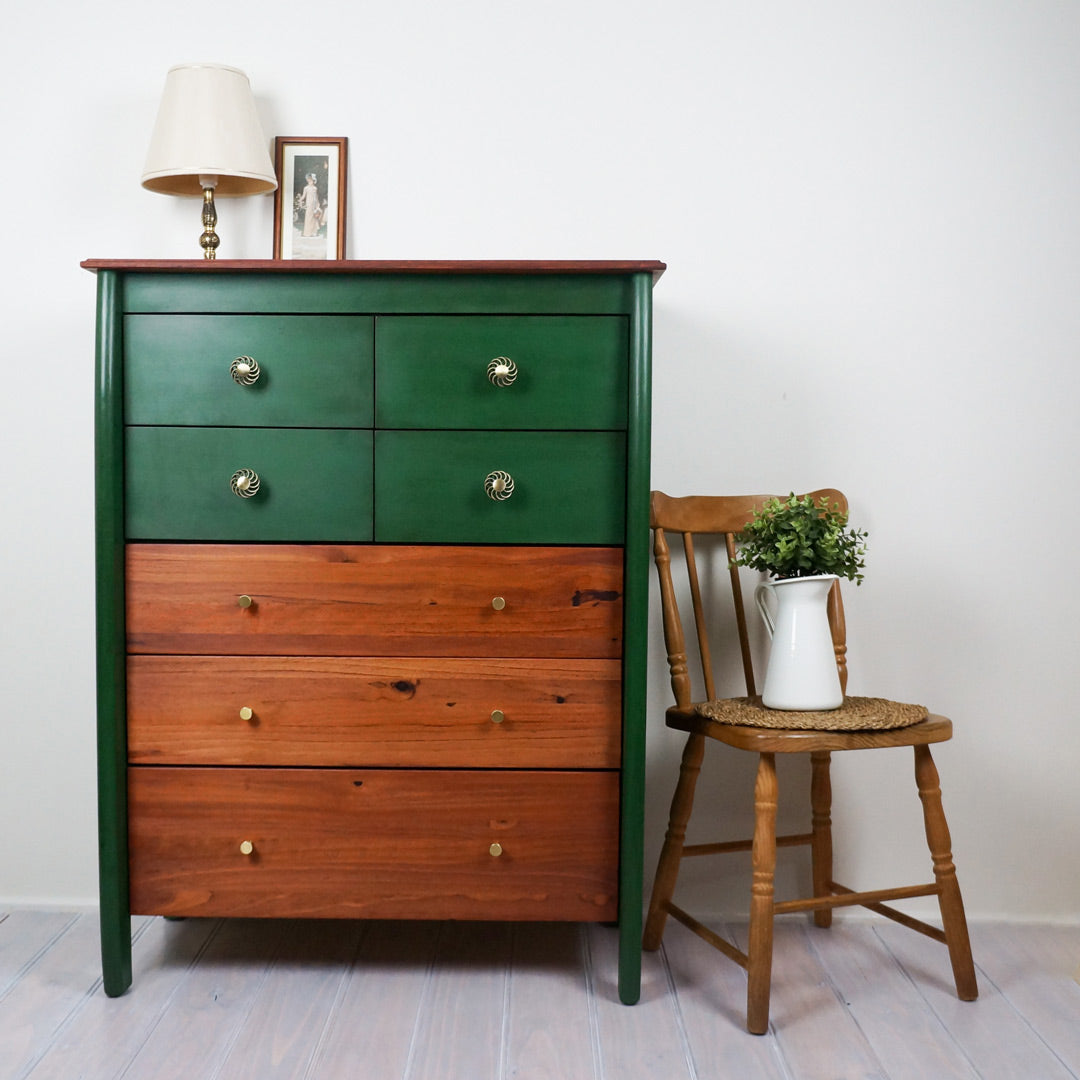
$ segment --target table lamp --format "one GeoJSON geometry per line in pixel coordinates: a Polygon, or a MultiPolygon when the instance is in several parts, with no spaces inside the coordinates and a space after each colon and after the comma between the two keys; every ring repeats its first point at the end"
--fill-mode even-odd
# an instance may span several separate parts
{"type": "Polygon", "coordinates": [[[240,196],[272,192],[277,186],[268,147],[259,122],[248,77],[236,68],[212,64],[177,65],[169,69],[141,180],[143,188],[165,194],[203,197],[201,243],[205,259],[215,259],[219,240],[215,230],[217,216],[213,196],[240,196]]]}

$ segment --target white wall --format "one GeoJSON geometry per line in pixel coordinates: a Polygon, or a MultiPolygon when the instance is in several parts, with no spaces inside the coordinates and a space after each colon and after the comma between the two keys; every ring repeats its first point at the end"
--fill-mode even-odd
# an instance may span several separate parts
{"type": "MultiPolygon", "coordinates": [[[[1061,0],[729,0],[329,1],[312,9],[279,0],[194,6],[43,0],[8,13],[0,44],[7,255],[3,262],[3,439],[0,625],[0,898],[5,902],[92,902],[95,889],[92,514],[93,278],[77,266],[84,257],[195,257],[198,205],[143,192],[137,182],[166,69],[181,60],[224,60],[250,73],[267,134],[348,135],[351,149],[349,253],[352,258],[664,258],[670,267],[656,289],[654,485],[673,493],[843,487],[872,539],[867,584],[848,593],[853,690],[921,701],[955,718],[958,736],[937,754],[968,908],[974,915],[1080,918],[1080,759],[1073,667],[1078,580],[1066,557],[1080,529],[1074,486],[1080,351],[1080,6],[1061,0]]],[[[923,877],[925,862],[907,753],[836,761],[838,877],[869,886],[923,877]]],[[[667,694],[661,647],[654,648],[649,780],[649,868],[661,833],[680,746],[659,720],[667,694]]],[[[221,202],[222,257],[270,256],[271,199],[221,202]]],[[[747,763],[718,755],[703,807],[739,827],[747,816],[724,792],[748,781],[747,763]]],[[[721,889],[713,906],[739,902],[721,889]]]]}

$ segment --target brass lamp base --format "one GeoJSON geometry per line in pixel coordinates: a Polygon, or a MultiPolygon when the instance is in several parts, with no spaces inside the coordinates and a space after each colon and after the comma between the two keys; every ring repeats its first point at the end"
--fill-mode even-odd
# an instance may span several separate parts
{"type": "Polygon", "coordinates": [[[212,260],[216,258],[216,253],[220,240],[215,231],[217,216],[214,200],[214,187],[206,186],[203,193],[204,199],[202,210],[202,222],[204,230],[200,238],[200,244],[203,250],[204,258],[212,260]]]}

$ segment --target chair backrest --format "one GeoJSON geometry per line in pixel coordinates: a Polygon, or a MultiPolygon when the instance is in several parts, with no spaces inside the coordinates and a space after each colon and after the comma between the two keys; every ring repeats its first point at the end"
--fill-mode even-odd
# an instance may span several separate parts
{"type": "MultiPolygon", "coordinates": [[[[753,518],[756,511],[775,495],[673,497],[654,490],[651,494],[651,526],[654,532],[654,556],[660,583],[664,635],[672,687],[677,705],[684,706],[693,703],[687,656],[687,638],[678,606],[672,574],[668,534],[681,533],[693,612],[693,634],[696,638],[707,700],[717,697],[707,630],[705,604],[702,597],[694,544],[694,536],[723,536],[729,562],[737,555],[736,537],[753,518]]],[[[729,577],[747,694],[753,696],[756,692],[750,645],[738,566],[729,566],[729,577]]],[[[838,580],[829,593],[828,615],[842,688],[846,690],[847,679],[845,622],[838,580]]],[[[817,501],[824,499],[846,513],[847,501],[843,494],[833,489],[820,489],[809,494],[817,501]]]]}

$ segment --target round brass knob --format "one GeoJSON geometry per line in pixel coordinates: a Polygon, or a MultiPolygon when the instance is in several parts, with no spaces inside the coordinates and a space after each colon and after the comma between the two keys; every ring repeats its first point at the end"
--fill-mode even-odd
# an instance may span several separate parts
{"type": "Polygon", "coordinates": [[[232,475],[230,482],[230,487],[234,494],[241,498],[250,498],[256,495],[260,486],[260,479],[257,473],[249,468],[242,468],[232,475]]]}
{"type": "Polygon", "coordinates": [[[498,470],[491,473],[485,478],[484,489],[489,498],[496,501],[503,501],[510,498],[514,490],[514,481],[511,475],[504,471],[498,470]]]}
{"type": "Polygon", "coordinates": [[[237,599],[237,603],[240,608],[251,608],[254,603],[253,598],[249,595],[244,594],[239,596],[237,599]]]}
{"type": "Polygon", "coordinates": [[[516,379],[518,372],[517,365],[509,358],[502,355],[491,360],[487,369],[487,377],[492,384],[498,387],[506,387],[511,385],[516,379]]]}
{"type": "Polygon", "coordinates": [[[489,854],[493,857],[500,857],[503,853],[503,847],[497,842],[493,842],[489,848],[489,854]]]}
{"type": "Polygon", "coordinates": [[[254,846],[251,841],[245,840],[240,843],[239,847],[240,853],[246,856],[251,855],[254,850],[254,846]]]}
{"type": "Polygon", "coordinates": [[[496,724],[500,724],[504,722],[505,718],[505,714],[502,710],[496,709],[491,712],[491,721],[496,724]]]}
{"type": "Polygon", "coordinates": [[[230,375],[237,384],[243,386],[250,386],[257,382],[261,374],[260,366],[255,359],[249,356],[239,356],[234,359],[230,366],[230,375]]]}
{"type": "Polygon", "coordinates": [[[506,602],[504,598],[500,596],[495,596],[491,602],[492,608],[497,611],[503,610],[506,606],[506,602]]]}
{"type": "Polygon", "coordinates": [[[242,720],[249,721],[253,718],[253,710],[249,707],[242,707],[239,712],[240,717],[242,720]]]}

